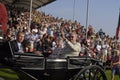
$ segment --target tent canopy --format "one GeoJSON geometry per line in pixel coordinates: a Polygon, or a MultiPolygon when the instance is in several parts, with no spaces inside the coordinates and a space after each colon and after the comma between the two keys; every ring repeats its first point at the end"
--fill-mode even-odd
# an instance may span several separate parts
{"type": "MultiPolygon", "coordinates": [[[[31,0],[3,0],[1,1],[5,4],[6,4],[10,5],[8,4],[13,5],[16,7],[21,8],[29,9],[30,7],[31,0]]],[[[33,9],[37,9],[50,3],[55,1],[57,0],[33,0],[32,7],[33,9]]]]}

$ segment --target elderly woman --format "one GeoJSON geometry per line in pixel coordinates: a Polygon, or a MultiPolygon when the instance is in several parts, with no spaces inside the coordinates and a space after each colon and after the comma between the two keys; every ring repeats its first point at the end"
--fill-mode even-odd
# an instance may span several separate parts
{"type": "Polygon", "coordinates": [[[55,41],[56,45],[53,51],[52,50],[52,54],[48,57],[53,58],[60,58],[61,56],[61,52],[63,48],[63,39],[60,37],[58,37],[58,39],[57,37],[55,41]]]}

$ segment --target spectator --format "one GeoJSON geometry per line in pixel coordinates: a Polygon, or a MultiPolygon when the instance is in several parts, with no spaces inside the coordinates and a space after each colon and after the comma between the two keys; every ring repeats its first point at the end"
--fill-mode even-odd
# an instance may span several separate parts
{"type": "Polygon", "coordinates": [[[44,56],[47,57],[52,53],[52,42],[49,35],[48,34],[44,34],[46,35],[43,35],[42,44],[42,51],[44,56]]]}
{"type": "Polygon", "coordinates": [[[101,55],[101,51],[102,45],[101,40],[96,46],[96,54],[99,58],[101,55]]]}
{"type": "Polygon", "coordinates": [[[33,44],[32,43],[28,41],[26,44],[25,48],[25,52],[33,52],[34,51],[33,44]]]}
{"type": "Polygon", "coordinates": [[[12,32],[10,28],[8,30],[7,28],[6,34],[4,38],[6,41],[10,41],[14,40],[15,36],[16,35],[12,35],[12,32]]]}
{"type": "Polygon", "coordinates": [[[114,80],[114,78],[117,71],[118,74],[120,79],[120,59],[119,52],[120,51],[116,50],[114,51],[114,55],[111,60],[112,72],[112,80],[114,80]]]}
{"type": "Polygon", "coordinates": [[[107,61],[107,57],[108,53],[107,55],[108,51],[108,48],[109,46],[107,42],[105,40],[104,43],[102,45],[102,58],[103,62],[106,62],[107,61]]]}
{"type": "Polygon", "coordinates": [[[53,51],[52,50],[52,55],[51,53],[50,58],[60,58],[61,56],[61,52],[63,48],[63,39],[61,37],[57,37],[59,38],[56,38],[55,43],[56,41],[56,45],[53,51]]]}

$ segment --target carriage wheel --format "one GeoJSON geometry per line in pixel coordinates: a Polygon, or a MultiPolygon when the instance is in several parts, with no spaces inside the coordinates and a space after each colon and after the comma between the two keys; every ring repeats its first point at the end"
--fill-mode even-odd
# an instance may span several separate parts
{"type": "Polygon", "coordinates": [[[103,69],[100,67],[96,65],[91,65],[93,66],[88,66],[84,68],[81,70],[80,71],[77,75],[75,75],[73,80],[107,80],[106,74],[105,74],[103,69]]]}

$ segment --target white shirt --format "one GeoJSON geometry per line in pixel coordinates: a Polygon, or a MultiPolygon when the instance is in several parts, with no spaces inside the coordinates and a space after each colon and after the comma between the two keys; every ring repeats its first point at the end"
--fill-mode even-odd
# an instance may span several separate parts
{"type": "Polygon", "coordinates": [[[18,42],[17,42],[19,50],[18,52],[23,53],[24,52],[23,49],[22,44],[18,42]]]}

